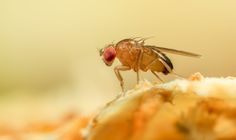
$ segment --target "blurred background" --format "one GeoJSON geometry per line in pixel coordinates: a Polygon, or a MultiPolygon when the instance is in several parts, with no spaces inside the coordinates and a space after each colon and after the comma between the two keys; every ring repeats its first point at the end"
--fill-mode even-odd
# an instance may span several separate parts
{"type": "MultiPolygon", "coordinates": [[[[219,1],[211,0],[169,0],[165,1],[159,0],[121,0],[117,1],[105,0],[42,0],[38,1],[34,0],[0,0],[0,7],[0,113],[0,120],[13,125],[21,125],[25,120],[34,121],[38,119],[53,119],[68,111],[82,112],[88,114],[102,106],[108,101],[114,98],[121,90],[113,70],[114,65],[119,65],[118,61],[111,67],[107,67],[102,61],[97,50],[112,42],[116,42],[122,39],[132,37],[155,37],[146,41],[147,44],[155,45],[198,53],[203,55],[203,58],[199,59],[185,57],[173,55],[169,55],[173,62],[177,73],[186,77],[196,72],[200,72],[205,76],[236,76],[236,70],[235,56],[236,50],[236,8],[236,0],[230,0],[219,1]]],[[[123,72],[126,90],[134,87],[136,83],[136,75],[132,72],[123,72]]],[[[158,81],[151,73],[142,73],[142,77],[151,81],[158,81]]],[[[162,78],[167,81],[177,78],[173,75],[165,76],[161,75],[162,78]]]]}

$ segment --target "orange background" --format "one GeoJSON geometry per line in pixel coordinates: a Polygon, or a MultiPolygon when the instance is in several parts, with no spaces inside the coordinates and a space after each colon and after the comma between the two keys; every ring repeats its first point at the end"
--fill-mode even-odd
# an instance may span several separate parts
{"type": "MultiPolygon", "coordinates": [[[[151,44],[155,45],[198,53],[203,55],[203,58],[197,59],[173,55],[169,55],[173,62],[177,73],[186,77],[195,72],[200,72],[206,76],[236,76],[236,70],[235,56],[236,52],[236,7],[236,0],[230,0],[219,1],[213,0],[168,0],[164,1],[158,0],[121,0],[117,1],[107,0],[42,0],[38,1],[34,0],[0,0],[0,7],[0,94],[0,111],[2,111],[0,118],[15,123],[23,119],[35,119],[42,114],[49,114],[42,116],[47,119],[51,117],[55,117],[62,112],[70,110],[79,110],[87,113],[101,106],[107,101],[115,97],[120,91],[119,85],[112,68],[120,62],[116,62],[112,67],[106,67],[101,60],[97,50],[112,42],[116,42],[124,38],[141,36],[139,37],[145,37],[154,36],[154,38],[147,40],[147,44],[151,44]]],[[[127,90],[135,86],[136,75],[132,72],[123,73],[127,90]]],[[[150,73],[142,73],[142,77],[151,81],[156,81],[155,77],[150,73]]],[[[160,76],[167,81],[176,78],[173,76],[164,76],[160,76]]]]}

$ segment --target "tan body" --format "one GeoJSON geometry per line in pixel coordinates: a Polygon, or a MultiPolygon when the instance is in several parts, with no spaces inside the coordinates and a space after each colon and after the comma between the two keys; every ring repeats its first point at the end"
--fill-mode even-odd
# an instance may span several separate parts
{"type": "Polygon", "coordinates": [[[148,45],[144,44],[145,39],[136,40],[134,39],[125,39],[120,41],[116,44],[111,44],[106,47],[105,48],[100,50],[100,55],[103,56],[103,60],[107,66],[111,66],[115,58],[118,58],[121,63],[121,65],[115,67],[114,70],[117,77],[120,82],[121,87],[123,92],[124,90],[124,84],[123,79],[120,73],[120,71],[134,70],[137,74],[137,84],[139,81],[139,71],[141,70],[145,72],[149,70],[159,79],[162,81],[157,74],[157,72],[161,72],[164,74],[168,74],[172,72],[173,68],[172,62],[171,61],[162,51],[176,54],[194,57],[200,57],[200,55],[188,52],[182,51],[166,48],[148,45]]]}
{"type": "Polygon", "coordinates": [[[145,72],[149,70],[157,72],[162,72],[166,70],[166,69],[162,62],[160,60],[159,62],[159,57],[152,49],[146,48],[142,46],[142,43],[138,44],[138,42],[136,42],[130,39],[126,39],[121,41],[115,46],[116,54],[117,52],[116,56],[122,64],[123,66],[127,66],[134,70],[136,72],[139,70],[145,71],[145,72]]]}
{"type": "Polygon", "coordinates": [[[166,58],[165,54],[164,54],[160,52],[156,52],[152,49],[144,46],[144,41],[140,42],[136,41],[132,39],[124,39],[116,44],[115,48],[116,52],[116,57],[118,58],[122,65],[120,66],[116,66],[114,70],[118,79],[119,79],[123,92],[124,90],[123,83],[124,85],[123,79],[119,71],[123,71],[133,69],[137,74],[137,84],[139,81],[139,71],[141,70],[145,72],[149,70],[161,81],[162,81],[160,77],[158,76],[156,72],[162,72],[165,74],[167,74],[171,72],[173,68],[172,64],[169,60],[171,67],[168,66],[165,61],[160,58],[162,57],[166,58]],[[165,67],[169,67],[168,69],[165,67]]]}

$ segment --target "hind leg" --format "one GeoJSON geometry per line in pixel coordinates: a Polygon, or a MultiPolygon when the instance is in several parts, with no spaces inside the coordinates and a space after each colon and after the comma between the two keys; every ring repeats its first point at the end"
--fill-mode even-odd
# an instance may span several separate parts
{"type": "Polygon", "coordinates": [[[164,82],[158,75],[155,71],[151,71],[163,84],[164,82]]]}
{"type": "Polygon", "coordinates": [[[170,73],[172,74],[176,77],[181,79],[185,79],[185,77],[176,73],[177,72],[173,71],[170,73]]]}

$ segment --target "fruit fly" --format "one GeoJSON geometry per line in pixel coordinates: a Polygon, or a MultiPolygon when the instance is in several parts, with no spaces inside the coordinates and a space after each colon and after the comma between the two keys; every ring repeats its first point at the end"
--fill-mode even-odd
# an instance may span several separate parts
{"type": "Polygon", "coordinates": [[[111,66],[116,58],[118,58],[121,63],[121,65],[114,67],[114,71],[120,83],[123,93],[124,91],[124,82],[122,77],[120,73],[120,71],[134,70],[137,74],[137,83],[139,83],[139,74],[140,70],[146,72],[149,70],[160,80],[162,81],[158,75],[159,74],[156,73],[161,72],[166,75],[173,72],[173,65],[171,61],[166,55],[164,52],[176,54],[185,56],[194,57],[200,57],[200,55],[189,52],[183,51],[167,48],[150,45],[145,45],[145,38],[138,39],[136,38],[132,38],[128,39],[124,39],[115,44],[110,44],[102,49],[100,49],[100,55],[107,66],[111,66]]]}

